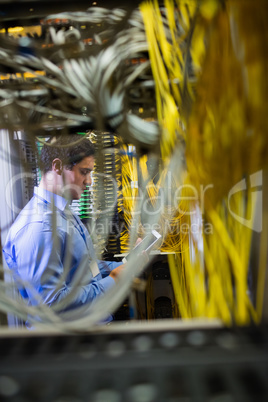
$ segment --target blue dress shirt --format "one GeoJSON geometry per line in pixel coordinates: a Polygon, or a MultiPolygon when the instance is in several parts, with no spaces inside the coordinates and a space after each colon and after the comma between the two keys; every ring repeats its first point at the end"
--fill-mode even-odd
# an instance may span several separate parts
{"type": "Polygon", "coordinates": [[[86,228],[77,215],[70,211],[67,200],[62,197],[41,188],[35,187],[33,197],[21,212],[10,229],[5,246],[3,250],[7,264],[12,271],[19,290],[24,299],[26,299],[29,305],[35,306],[38,302],[36,294],[40,295],[44,303],[51,305],[59,304],[60,310],[68,310],[88,303],[92,303],[102,294],[109,290],[115,283],[113,278],[109,276],[110,272],[122,263],[101,261],[97,260],[91,238],[86,228]],[[68,296],[68,305],[63,301],[68,296]],[[19,284],[22,280],[23,285],[19,284]]]}

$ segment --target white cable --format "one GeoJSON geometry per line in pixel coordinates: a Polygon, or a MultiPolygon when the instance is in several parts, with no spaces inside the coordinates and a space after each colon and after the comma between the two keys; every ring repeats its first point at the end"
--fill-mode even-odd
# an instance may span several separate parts
{"type": "MultiPolygon", "coordinates": [[[[69,85],[73,88],[77,97],[80,97],[87,102],[90,102],[92,99],[91,95],[90,97],[90,93],[87,89],[86,86],[82,84],[78,74],[75,74],[75,72],[72,65],[68,60],[64,60],[63,63],[63,70],[65,75],[68,80],[69,85]]],[[[82,74],[82,72],[80,69],[80,74],[82,74]]],[[[77,69],[79,69],[78,67],[77,65],[77,69]]]]}
{"type": "Polygon", "coordinates": [[[82,123],[91,123],[92,121],[90,117],[68,113],[53,109],[38,105],[34,105],[31,103],[26,101],[22,101],[16,100],[16,104],[24,108],[29,109],[33,109],[38,112],[52,115],[56,117],[67,118],[65,119],[76,121],[82,123]]]}

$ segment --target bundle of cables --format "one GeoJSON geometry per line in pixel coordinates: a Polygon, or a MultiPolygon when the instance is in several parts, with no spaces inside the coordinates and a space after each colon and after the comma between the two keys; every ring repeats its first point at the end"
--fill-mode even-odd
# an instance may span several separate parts
{"type": "MultiPolygon", "coordinates": [[[[70,121],[91,124],[103,131],[107,126],[121,136],[126,144],[134,144],[137,155],[130,155],[127,146],[122,157],[122,198],[120,202],[129,232],[124,232],[121,238],[122,252],[133,245],[141,225],[150,228],[157,223],[164,236],[163,251],[173,250],[177,255],[169,255],[170,272],[178,309],[182,318],[202,317],[222,319],[225,324],[247,324],[252,320],[260,322],[262,314],[267,248],[267,222],[263,221],[263,231],[254,216],[261,213],[259,191],[252,191],[262,183],[263,173],[267,167],[268,138],[265,132],[267,125],[267,28],[266,23],[268,7],[264,4],[227,0],[206,0],[198,3],[188,0],[165,0],[163,8],[156,0],[144,2],[128,19],[130,29],[127,35],[125,30],[117,34],[111,47],[103,46],[96,57],[68,58],[64,62],[60,58],[60,47],[56,64],[42,57],[9,54],[8,47],[0,51],[0,63],[15,66],[21,71],[43,69],[48,75],[38,76],[41,84],[38,89],[48,101],[47,105],[35,105],[27,98],[41,94],[7,90],[1,92],[3,112],[1,119],[4,126],[13,106],[26,109],[34,108],[39,113],[50,113],[66,125],[70,121]],[[146,121],[128,111],[126,107],[127,89],[147,70],[153,74],[158,123],[146,121]],[[145,168],[147,159],[141,155],[158,151],[155,145],[160,142],[161,153],[154,156],[160,170],[157,178],[145,168]],[[252,238],[260,231],[259,267],[250,265],[252,238]],[[137,68],[125,69],[125,60],[149,51],[149,59],[137,68]],[[250,269],[258,275],[256,301],[251,296],[248,281],[250,269]],[[51,108],[48,86],[60,95],[57,109],[51,108]],[[85,104],[84,114],[78,113],[85,104]],[[71,112],[73,106],[77,113],[71,112]]],[[[134,277],[140,274],[144,266],[138,266],[133,258],[115,287],[91,306],[81,306],[79,310],[61,313],[74,295],[86,272],[84,263],[74,279],[73,290],[65,300],[51,308],[42,304],[39,294],[35,294],[36,306],[25,306],[7,298],[5,292],[11,285],[1,280],[1,309],[11,311],[25,319],[30,317],[34,323],[39,316],[39,325],[46,326],[52,324],[63,331],[83,330],[100,321],[110,312],[117,308],[128,293],[134,277]]],[[[52,32],[50,37],[62,47],[63,36],[52,32]]],[[[69,19],[93,17],[89,15],[67,15],[69,19]]],[[[23,284],[30,289],[32,284],[23,284]]],[[[14,127],[9,121],[9,128],[14,127]]]]}

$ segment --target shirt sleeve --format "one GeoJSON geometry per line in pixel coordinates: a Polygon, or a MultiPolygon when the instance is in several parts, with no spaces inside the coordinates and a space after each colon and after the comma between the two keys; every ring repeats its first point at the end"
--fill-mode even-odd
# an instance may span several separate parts
{"type": "Polygon", "coordinates": [[[68,310],[86,303],[92,303],[102,294],[108,291],[115,283],[112,277],[102,278],[100,274],[89,281],[84,281],[84,285],[80,285],[83,278],[83,269],[87,268],[84,264],[89,264],[89,255],[85,252],[81,257],[80,263],[72,274],[72,280],[67,280],[73,268],[71,259],[66,269],[66,262],[64,255],[66,244],[65,234],[57,229],[54,234],[51,230],[44,230],[42,223],[35,223],[26,227],[18,236],[15,242],[15,247],[17,271],[20,278],[24,281],[24,285],[30,301],[32,305],[36,305],[38,301],[37,295],[41,296],[42,300],[47,304],[52,306],[58,304],[57,310],[68,310]]]}
{"type": "Polygon", "coordinates": [[[112,270],[113,270],[119,266],[122,265],[122,262],[108,261],[103,261],[99,260],[97,261],[99,269],[101,274],[104,278],[110,274],[112,270]]]}

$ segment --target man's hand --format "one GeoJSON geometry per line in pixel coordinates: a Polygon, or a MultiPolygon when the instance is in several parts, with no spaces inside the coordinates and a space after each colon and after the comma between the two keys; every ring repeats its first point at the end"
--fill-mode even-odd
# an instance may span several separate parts
{"type": "Polygon", "coordinates": [[[112,270],[109,276],[111,276],[115,281],[119,279],[118,278],[120,274],[125,268],[125,264],[123,264],[121,265],[116,268],[112,270]]]}
{"type": "Polygon", "coordinates": [[[142,240],[142,238],[138,237],[140,238],[137,238],[135,245],[135,248],[142,240]]]}

